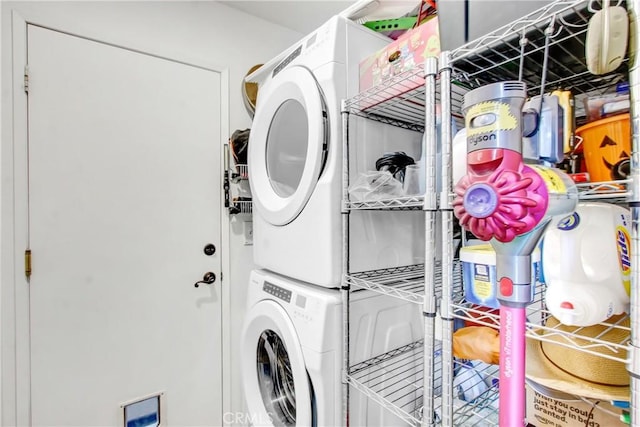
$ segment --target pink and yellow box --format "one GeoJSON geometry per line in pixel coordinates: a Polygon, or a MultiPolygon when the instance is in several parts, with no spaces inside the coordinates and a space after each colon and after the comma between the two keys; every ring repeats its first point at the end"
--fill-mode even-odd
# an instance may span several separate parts
{"type": "MultiPolygon", "coordinates": [[[[391,77],[401,74],[417,67],[421,68],[427,57],[437,57],[440,53],[440,42],[438,20],[435,16],[428,21],[417,27],[405,33],[387,46],[360,62],[359,67],[359,88],[361,93],[373,87],[377,86],[391,77]]],[[[360,106],[364,108],[368,108],[378,103],[414,89],[425,83],[420,72],[399,81],[389,81],[389,86],[383,91],[383,95],[374,102],[367,101],[367,105],[360,106]]]]}

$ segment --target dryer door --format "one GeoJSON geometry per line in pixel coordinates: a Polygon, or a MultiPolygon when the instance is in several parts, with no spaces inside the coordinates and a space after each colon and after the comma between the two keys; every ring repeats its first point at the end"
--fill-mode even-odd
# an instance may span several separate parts
{"type": "Polygon", "coordinates": [[[315,418],[312,407],[313,394],[306,369],[301,346],[294,326],[288,315],[281,306],[272,301],[265,300],[259,302],[249,310],[245,323],[242,346],[242,372],[245,397],[252,425],[261,426],[313,426],[315,418]]]}
{"type": "Polygon", "coordinates": [[[286,225],[295,219],[304,208],[315,187],[325,163],[328,145],[327,113],[322,93],[315,78],[310,70],[301,66],[292,66],[281,71],[261,89],[260,95],[250,135],[248,167],[252,193],[255,210],[268,222],[277,226],[286,225]]]}

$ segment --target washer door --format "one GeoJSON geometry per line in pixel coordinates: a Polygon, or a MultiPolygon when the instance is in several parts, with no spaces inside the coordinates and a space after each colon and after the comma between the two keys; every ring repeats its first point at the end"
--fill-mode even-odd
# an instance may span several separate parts
{"type": "Polygon", "coordinates": [[[252,194],[255,210],[268,222],[277,226],[286,225],[295,219],[304,208],[312,193],[324,167],[328,146],[327,113],[323,96],[316,80],[310,70],[301,66],[293,66],[278,73],[261,91],[250,135],[248,163],[252,194]]]}
{"type": "Polygon", "coordinates": [[[244,390],[252,425],[257,426],[312,426],[314,422],[311,387],[307,373],[300,343],[293,324],[284,309],[275,302],[266,300],[258,303],[249,310],[245,323],[242,346],[242,369],[244,390]]]}

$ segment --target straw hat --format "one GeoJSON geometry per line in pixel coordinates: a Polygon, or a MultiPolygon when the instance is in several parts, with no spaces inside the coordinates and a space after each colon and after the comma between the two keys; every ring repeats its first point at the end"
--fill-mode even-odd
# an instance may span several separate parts
{"type": "MultiPolygon", "coordinates": [[[[630,396],[629,386],[630,378],[624,363],[601,357],[551,342],[527,339],[527,354],[526,375],[529,380],[551,389],[588,398],[606,400],[628,400],[630,396]]],[[[587,327],[579,327],[562,325],[553,316],[547,320],[546,326],[558,331],[570,333],[576,331],[581,336],[596,337],[600,340],[615,343],[622,343],[628,341],[630,334],[628,328],[630,324],[629,317],[625,314],[611,317],[606,323],[619,325],[623,328],[610,328],[606,325],[600,324],[587,327]]],[[[616,352],[603,346],[592,347],[592,351],[622,359],[627,357],[626,349],[616,352]]],[[[543,338],[550,341],[567,342],[558,334],[549,335],[543,338]]],[[[582,347],[593,342],[574,337],[573,342],[582,347]]]]}
{"type": "MultiPolygon", "coordinates": [[[[243,101],[247,110],[253,119],[255,111],[258,93],[258,84],[253,82],[245,82],[243,79],[242,88],[243,101]]],[[[245,76],[246,77],[261,67],[264,64],[256,64],[249,69],[245,76]]]]}

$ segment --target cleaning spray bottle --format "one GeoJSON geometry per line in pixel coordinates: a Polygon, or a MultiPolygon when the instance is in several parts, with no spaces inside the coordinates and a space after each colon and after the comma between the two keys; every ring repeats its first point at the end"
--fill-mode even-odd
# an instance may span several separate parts
{"type": "Polygon", "coordinates": [[[577,190],[572,180],[560,170],[542,166],[524,164],[522,154],[522,138],[532,134],[537,126],[536,112],[522,112],[526,97],[526,85],[518,80],[490,84],[473,90],[465,95],[463,103],[467,142],[467,172],[455,186],[454,213],[463,227],[482,240],[490,241],[496,253],[497,295],[500,306],[500,381],[499,414],[500,426],[523,426],[525,413],[525,307],[531,303],[531,256],[553,216],[572,213],[577,203],[577,190]]]}

